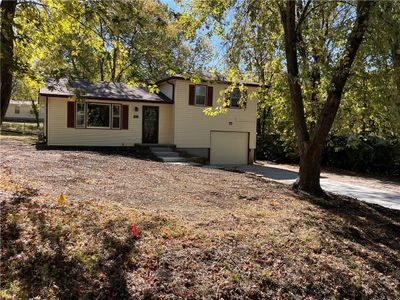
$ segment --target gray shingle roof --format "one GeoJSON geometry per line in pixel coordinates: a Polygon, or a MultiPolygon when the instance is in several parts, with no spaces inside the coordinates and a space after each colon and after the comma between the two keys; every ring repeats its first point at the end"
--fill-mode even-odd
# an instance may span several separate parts
{"type": "MultiPolygon", "coordinates": [[[[180,80],[190,80],[191,77],[195,78],[199,78],[201,81],[206,82],[212,82],[226,84],[231,84],[232,82],[228,80],[228,78],[222,74],[217,73],[205,72],[200,72],[202,73],[184,74],[175,74],[159,81],[155,83],[158,84],[166,81],[175,79],[180,80]]],[[[249,86],[259,87],[260,85],[259,83],[255,82],[249,82],[245,81],[247,82],[238,82],[240,83],[249,86]]]]}
{"type": "Polygon", "coordinates": [[[142,88],[129,86],[123,83],[101,82],[94,84],[84,80],[77,80],[69,84],[67,79],[63,78],[58,80],[52,79],[48,80],[44,88],[40,89],[39,94],[45,96],[56,96],[60,97],[64,96],[67,97],[76,95],[77,92],[81,94],[84,98],[93,99],[121,100],[128,101],[152,102],[163,103],[173,103],[173,101],[161,92],[157,94],[151,93],[142,88]]]}

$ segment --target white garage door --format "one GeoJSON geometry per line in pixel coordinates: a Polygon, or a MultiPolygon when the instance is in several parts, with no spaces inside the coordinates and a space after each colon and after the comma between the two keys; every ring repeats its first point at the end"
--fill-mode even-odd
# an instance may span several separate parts
{"type": "Polygon", "coordinates": [[[248,149],[249,141],[248,143],[249,134],[246,132],[238,132],[216,131],[211,131],[210,158],[210,164],[248,164],[248,149]]]}

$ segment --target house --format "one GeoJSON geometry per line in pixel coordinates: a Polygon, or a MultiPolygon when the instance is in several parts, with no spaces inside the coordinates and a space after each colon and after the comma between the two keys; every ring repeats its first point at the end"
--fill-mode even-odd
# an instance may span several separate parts
{"type": "MultiPolygon", "coordinates": [[[[36,118],[33,112],[32,107],[32,102],[28,100],[10,100],[10,101],[5,117],[5,121],[16,122],[36,122],[36,118]]],[[[43,121],[43,112],[39,110],[39,121],[43,121]]]]}
{"type": "MultiPolygon", "coordinates": [[[[40,100],[45,109],[44,132],[48,145],[53,146],[134,146],[140,144],[152,145],[157,144],[175,145],[177,149],[196,156],[204,157],[212,164],[245,164],[254,162],[256,143],[257,102],[249,99],[244,107],[239,106],[240,92],[235,89],[231,96],[231,105],[226,112],[214,117],[208,116],[204,113],[205,107],[218,107],[217,100],[230,84],[226,81],[203,79],[197,84],[180,75],[175,75],[157,82],[160,91],[157,95],[140,88],[128,86],[124,84],[100,82],[95,84],[83,81],[77,81],[69,85],[65,79],[50,82],[40,90],[40,100]],[[82,93],[81,97],[74,96],[82,93]]],[[[251,93],[259,86],[255,83],[250,83],[245,85],[251,93]]]]}

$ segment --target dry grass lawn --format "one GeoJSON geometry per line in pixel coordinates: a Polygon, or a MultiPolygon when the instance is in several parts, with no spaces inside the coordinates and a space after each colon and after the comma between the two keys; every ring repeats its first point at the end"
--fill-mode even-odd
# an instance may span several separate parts
{"type": "Polygon", "coordinates": [[[283,185],[263,180],[249,175],[205,168],[171,165],[152,160],[150,156],[128,150],[123,151],[105,150],[101,151],[37,150],[29,138],[1,137],[0,142],[1,255],[1,287],[0,298],[13,299],[43,298],[94,299],[267,299],[273,298],[400,299],[400,213],[335,195],[328,199],[319,199],[295,193],[283,185]],[[62,190],[68,199],[67,205],[57,205],[57,199],[62,190]],[[141,234],[139,238],[133,237],[131,225],[136,224],[141,234]]]}

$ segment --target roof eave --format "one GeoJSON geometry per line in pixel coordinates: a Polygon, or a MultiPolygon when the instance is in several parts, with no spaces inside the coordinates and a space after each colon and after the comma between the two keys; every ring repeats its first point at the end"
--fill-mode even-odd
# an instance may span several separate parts
{"type": "MultiPolygon", "coordinates": [[[[169,104],[173,104],[173,101],[166,101],[152,100],[136,99],[116,98],[105,97],[89,96],[84,96],[85,99],[97,100],[116,101],[138,102],[146,103],[150,103],[169,104]]],[[[44,96],[62,98],[67,98],[75,96],[73,94],[65,95],[59,94],[43,93],[39,93],[40,96],[44,96]]]]}
{"type": "MultiPolygon", "coordinates": [[[[156,82],[156,85],[171,80],[190,80],[190,78],[186,78],[179,76],[171,76],[166,78],[165,78],[156,82]]],[[[229,85],[233,83],[228,81],[214,80],[204,80],[202,79],[203,82],[212,82],[229,85]]],[[[257,83],[242,83],[246,86],[257,87],[261,87],[261,84],[257,83]]]]}

